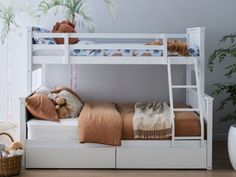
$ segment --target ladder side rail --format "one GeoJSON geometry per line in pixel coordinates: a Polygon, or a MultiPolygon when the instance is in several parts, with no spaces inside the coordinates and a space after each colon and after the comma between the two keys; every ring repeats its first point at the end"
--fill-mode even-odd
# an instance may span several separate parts
{"type": "Polygon", "coordinates": [[[170,111],[172,130],[171,134],[172,138],[172,146],[174,145],[175,135],[175,123],[174,118],[175,118],[174,114],[173,99],[172,81],[171,70],[171,63],[169,58],[168,57],[168,52],[167,35],[165,34],[163,34],[163,48],[164,48],[163,52],[163,56],[164,58],[167,62],[168,81],[169,94],[170,110],[170,111]]]}
{"type": "Polygon", "coordinates": [[[199,65],[199,61],[198,60],[194,60],[195,74],[196,79],[196,83],[198,87],[197,91],[198,101],[199,111],[201,130],[201,139],[203,142],[204,138],[204,131],[203,110],[202,106],[203,104],[204,103],[202,97],[203,99],[203,95],[201,93],[201,89],[200,91],[201,84],[199,78],[200,80],[199,74],[200,76],[199,68],[198,70],[199,65]]]}

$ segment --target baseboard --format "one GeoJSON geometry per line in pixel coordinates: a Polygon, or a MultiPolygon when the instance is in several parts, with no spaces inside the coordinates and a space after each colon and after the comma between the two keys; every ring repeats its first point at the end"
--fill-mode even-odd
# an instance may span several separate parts
{"type": "Polygon", "coordinates": [[[227,141],[228,134],[213,134],[213,140],[216,141],[227,141]]]}

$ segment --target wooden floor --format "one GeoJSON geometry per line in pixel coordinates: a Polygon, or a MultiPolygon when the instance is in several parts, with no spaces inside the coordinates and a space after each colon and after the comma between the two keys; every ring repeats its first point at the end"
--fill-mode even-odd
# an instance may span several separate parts
{"type": "Polygon", "coordinates": [[[213,150],[213,171],[201,170],[27,170],[22,173],[21,177],[184,177],[182,176],[189,177],[213,177],[211,176],[220,177],[231,177],[236,176],[236,172],[232,168],[229,161],[227,151],[227,144],[224,142],[215,142],[213,150]]]}

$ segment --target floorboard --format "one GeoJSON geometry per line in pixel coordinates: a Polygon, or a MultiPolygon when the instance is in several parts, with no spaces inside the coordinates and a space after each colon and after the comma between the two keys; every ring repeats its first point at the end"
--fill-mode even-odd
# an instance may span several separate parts
{"type": "Polygon", "coordinates": [[[233,170],[230,164],[227,151],[227,146],[226,142],[214,142],[213,149],[213,171],[201,170],[27,170],[22,172],[21,176],[24,177],[184,177],[182,176],[191,177],[200,177],[198,176],[205,177],[236,177],[236,171],[233,170]]]}

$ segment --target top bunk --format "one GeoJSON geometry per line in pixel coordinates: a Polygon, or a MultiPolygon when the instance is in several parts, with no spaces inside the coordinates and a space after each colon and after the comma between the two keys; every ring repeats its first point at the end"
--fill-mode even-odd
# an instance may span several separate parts
{"type": "Polygon", "coordinates": [[[27,34],[28,58],[31,64],[127,64],[166,65],[168,61],[172,64],[193,64],[196,59],[204,62],[204,50],[205,28],[201,27],[193,28],[187,28],[185,33],[181,34],[176,34],[154,33],[150,34],[142,33],[52,33],[49,31],[39,28],[29,26],[27,34]],[[55,43],[55,38],[62,40],[62,44],[55,43]],[[71,40],[79,41],[71,45],[71,40]]]}

